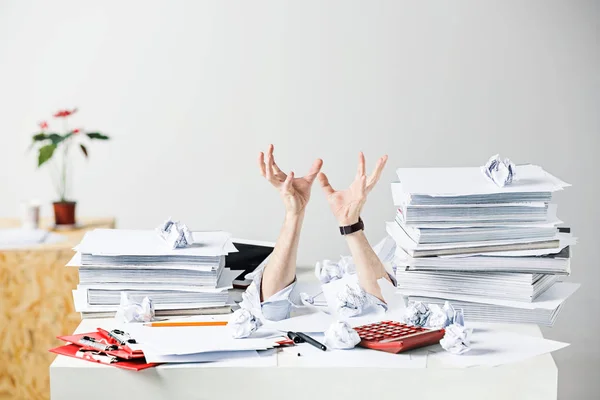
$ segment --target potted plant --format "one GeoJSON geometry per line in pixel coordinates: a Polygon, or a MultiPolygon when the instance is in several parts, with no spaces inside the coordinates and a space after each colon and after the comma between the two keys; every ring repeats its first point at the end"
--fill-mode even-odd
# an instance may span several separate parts
{"type": "Polygon", "coordinates": [[[38,168],[44,165],[49,165],[53,184],[60,199],[53,204],[56,226],[64,226],[75,225],[75,210],[76,202],[68,199],[68,163],[72,148],[78,148],[84,156],[88,157],[87,141],[100,140],[108,140],[109,137],[99,132],[84,132],[82,128],[70,129],[68,123],[68,118],[77,112],[77,108],[70,110],[60,110],[53,115],[56,118],[62,120],[63,135],[49,130],[49,124],[45,121],[39,123],[40,131],[32,136],[33,142],[31,146],[38,146],[38,168]]]}

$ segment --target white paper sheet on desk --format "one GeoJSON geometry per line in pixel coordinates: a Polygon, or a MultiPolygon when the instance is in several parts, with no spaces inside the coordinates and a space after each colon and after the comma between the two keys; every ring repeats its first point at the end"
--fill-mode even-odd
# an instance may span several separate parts
{"type": "Polygon", "coordinates": [[[277,339],[273,337],[273,333],[264,331],[263,333],[257,332],[249,338],[241,339],[233,339],[227,326],[191,327],[147,327],[137,324],[122,325],[122,329],[126,331],[139,342],[142,349],[148,349],[156,355],[182,355],[223,351],[264,350],[274,347],[277,339]]]}
{"type": "MultiPolygon", "coordinates": [[[[410,352],[406,353],[394,354],[358,347],[347,350],[331,350],[323,351],[312,346],[307,343],[303,343],[291,347],[283,348],[282,352],[297,358],[294,363],[295,366],[304,367],[346,367],[350,368],[354,367],[365,368],[425,368],[427,355],[423,352],[414,354],[410,352]],[[298,352],[302,355],[298,357],[298,352]]],[[[324,334],[315,334],[311,337],[322,343],[324,340],[324,334]]]]}
{"type": "Polygon", "coordinates": [[[403,290],[402,294],[406,296],[417,296],[437,298],[442,299],[457,300],[478,303],[490,304],[511,307],[526,309],[539,309],[554,310],[561,304],[579,288],[581,284],[566,282],[557,282],[531,302],[514,301],[489,298],[482,298],[451,293],[447,293],[419,291],[414,293],[409,290],[403,290]]]}
{"type": "Polygon", "coordinates": [[[489,366],[495,366],[522,361],[532,357],[552,352],[568,346],[570,344],[509,332],[497,331],[490,328],[479,328],[475,327],[472,335],[471,344],[471,350],[461,355],[456,355],[446,352],[439,347],[432,348],[429,356],[449,364],[460,367],[489,366]]]}
{"type": "Polygon", "coordinates": [[[231,241],[231,233],[219,231],[205,232],[193,232],[194,242],[192,246],[185,248],[171,249],[154,230],[97,229],[86,233],[81,243],[76,247],[77,251],[96,255],[115,256],[119,255],[140,256],[212,256],[223,255],[237,251],[231,241]]]}
{"type": "Polygon", "coordinates": [[[253,350],[247,351],[219,352],[211,352],[195,354],[179,355],[163,355],[157,354],[152,350],[147,348],[144,354],[146,361],[150,363],[196,363],[203,362],[217,364],[221,362],[244,359],[251,360],[260,358],[257,351],[253,350]]]}
{"type": "MultiPolygon", "coordinates": [[[[209,361],[205,362],[201,361],[195,362],[168,362],[161,365],[157,368],[165,369],[174,368],[218,368],[229,367],[227,368],[238,367],[277,367],[277,356],[276,349],[271,349],[267,350],[243,352],[231,352],[230,354],[238,353],[247,354],[254,353],[257,355],[230,358],[222,360],[209,361]]],[[[190,355],[189,359],[202,356],[202,354],[197,355],[190,355]]],[[[183,356],[164,356],[167,357],[181,357],[183,356]]],[[[187,355],[183,357],[188,357],[187,355]]]]}
{"type": "Polygon", "coordinates": [[[323,332],[328,329],[331,324],[335,320],[332,316],[321,311],[309,310],[309,313],[302,315],[294,316],[290,318],[279,321],[266,321],[263,326],[259,330],[258,332],[266,329],[287,332],[289,331],[310,333],[319,332],[323,332]]]}

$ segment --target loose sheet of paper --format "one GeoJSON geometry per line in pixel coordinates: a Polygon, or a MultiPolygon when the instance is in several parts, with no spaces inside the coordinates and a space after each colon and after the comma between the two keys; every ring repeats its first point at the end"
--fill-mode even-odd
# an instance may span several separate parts
{"type": "Polygon", "coordinates": [[[96,229],[87,233],[76,249],[78,252],[99,255],[115,256],[119,255],[140,256],[212,256],[223,255],[237,251],[231,242],[229,233],[220,231],[206,232],[193,232],[194,244],[188,248],[170,249],[156,231],[150,230],[102,229],[96,229]]]}
{"type": "MultiPolygon", "coordinates": [[[[281,351],[290,357],[295,357],[294,366],[305,367],[347,367],[352,368],[356,367],[363,368],[426,368],[426,355],[422,354],[416,354],[413,356],[411,352],[406,353],[394,354],[358,347],[347,350],[334,350],[330,349],[323,351],[312,346],[307,343],[301,343],[292,347],[284,348],[281,351]]],[[[322,344],[324,340],[324,334],[316,334],[311,336],[322,344]]]]}
{"type": "Polygon", "coordinates": [[[439,345],[430,348],[430,357],[434,357],[445,363],[460,367],[487,366],[495,366],[517,362],[536,356],[544,354],[561,349],[570,344],[509,332],[498,331],[490,328],[479,328],[475,327],[472,335],[471,344],[471,350],[461,355],[455,355],[445,351],[439,345]]]}
{"type": "Polygon", "coordinates": [[[156,354],[151,350],[147,349],[144,353],[147,362],[156,363],[203,363],[207,367],[265,367],[277,365],[277,357],[274,351],[270,351],[269,354],[261,355],[257,350],[246,351],[214,352],[205,353],[182,355],[162,355],[156,354]]]}
{"type": "Polygon", "coordinates": [[[482,173],[480,167],[446,168],[400,168],[396,171],[404,192],[412,194],[420,194],[432,196],[447,196],[523,192],[554,192],[570,185],[562,181],[543,170],[539,165],[517,165],[516,170],[517,179],[510,185],[503,187],[498,187],[482,173]]]}
{"type": "Polygon", "coordinates": [[[314,310],[309,310],[310,312],[306,314],[293,317],[279,321],[267,321],[259,330],[259,332],[264,329],[277,330],[283,332],[289,332],[287,331],[308,333],[319,332],[323,332],[328,329],[331,324],[334,320],[332,316],[321,311],[312,312],[314,310]]]}
{"type": "Polygon", "coordinates": [[[119,328],[127,332],[140,343],[141,347],[144,351],[148,349],[156,355],[183,355],[221,351],[265,350],[274,347],[277,338],[262,336],[258,334],[244,339],[233,339],[228,326],[186,327],[149,327],[138,324],[124,324],[119,328]]]}

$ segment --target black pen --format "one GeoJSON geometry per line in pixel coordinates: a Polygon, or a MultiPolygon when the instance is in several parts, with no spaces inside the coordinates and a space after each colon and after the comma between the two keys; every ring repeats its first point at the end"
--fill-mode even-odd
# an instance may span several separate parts
{"type": "Polygon", "coordinates": [[[300,343],[304,342],[304,339],[298,336],[297,333],[290,331],[288,331],[287,334],[288,338],[297,344],[300,343]]]}
{"type": "Polygon", "coordinates": [[[295,332],[295,335],[300,338],[304,341],[319,349],[323,351],[327,351],[327,347],[323,344],[317,341],[311,337],[303,333],[299,332],[295,332]]]}

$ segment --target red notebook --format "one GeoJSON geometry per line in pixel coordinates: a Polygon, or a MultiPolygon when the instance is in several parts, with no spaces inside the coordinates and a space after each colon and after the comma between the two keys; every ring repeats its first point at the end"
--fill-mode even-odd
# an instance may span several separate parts
{"type": "Polygon", "coordinates": [[[146,363],[145,358],[136,358],[128,360],[121,360],[108,363],[105,359],[109,357],[97,357],[99,356],[98,352],[87,350],[75,344],[69,344],[51,349],[48,351],[62,355],[82,359],[87,361],[99,363],[124,369],[137,371],[157,366],[157,363],[146,363]]]}

